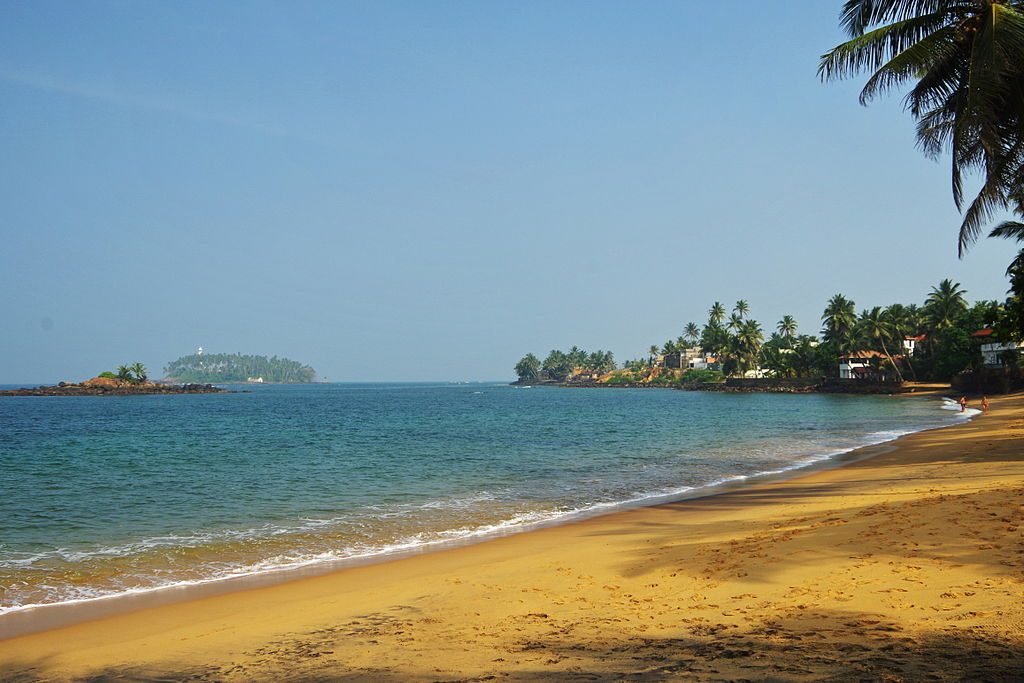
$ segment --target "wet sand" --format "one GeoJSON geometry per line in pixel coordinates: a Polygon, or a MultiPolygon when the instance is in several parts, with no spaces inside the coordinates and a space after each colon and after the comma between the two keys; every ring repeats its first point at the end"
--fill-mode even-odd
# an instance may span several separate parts
{"type": "Polygon", "coordinates": [[[518,680],[1020,680],[1024,655],[1024,397],[994,399],[991,413],[964,425],[912,435],[874,451],[879,455],[838,468],[695,500],[632,510],[463,547],[261,588],[202,597],[0,641],[0,680],[484,680],[495,678],[518,680]]]}

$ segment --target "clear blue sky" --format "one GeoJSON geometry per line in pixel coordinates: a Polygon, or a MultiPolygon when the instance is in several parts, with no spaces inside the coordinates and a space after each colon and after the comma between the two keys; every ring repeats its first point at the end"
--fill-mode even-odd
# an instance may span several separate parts
{"type": "Polygon", "coordinates": [[[523,353],[569,347],[610,348],[621,361],[679,334],[687,321],[703,322],[711,302],[748,298],[754,316],[770,329],[783,314],[794,314],[804,332],[816,332],[826,298],[839,291],[864,306],[918,302],[944,276],[962,282],[971,298],[1003,298],[1013,245],[988,241],[958,260],[947,164],[929,161],[914,149],[913,124],[896,95],[865,109],[857,104],[858,81],[824,86],[815,75],[819,55],[842,39],[837,23],[840,0],[744,3],[741,13],[730,3],[229,2],[6,2],[0,16],[0,383],[82,379],[122,362],[140,360],[153,369],[196,349],[282,355],[309,363],[331,380],[501,379],[523,353]]]}

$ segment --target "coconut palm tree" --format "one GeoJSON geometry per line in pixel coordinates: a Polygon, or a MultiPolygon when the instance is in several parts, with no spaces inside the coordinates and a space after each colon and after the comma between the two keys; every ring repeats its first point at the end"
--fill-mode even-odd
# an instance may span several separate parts
{"type": "Polygon", "coordinates": [[[738,300],[734,308],[734,312],[738,314],[742,320],[749,312],[749,303],[745,300],[738,300]]]}
{"type": "Polygon", "coordinates": [[[925,311],[930,325],[933,330],[940,330],[952,326],[958,317],[967,310],[967,304],[964,295],[966,291],[962,289],[960,283],[954,283],[948,278],[941,281],[937,287],[933,287],[926,300],[925,311]]]}
{"type": "Polygon", "coordinates": [[[869,310],[864,310],[861,314],[858,324],[861,332],[866,339],[878,342],[883,352],[895,371],[900,382],[903,382],[903,376],[888,349],[886,343],[887,339],[891,340],[893,335],[893,328],[883,314],[881,307],[877,306],[869,310]]]}
{"type": "Polygon", "coordinates": [[[795,319],[790,315],[786,315],[777,323],[777,329],[779,333],[787,343],[790,343],[795,336],[798,328],[795,319]]]}
{"type": "Polygon", "coordinates": [[[536,382],[539,378],[541,369],[541,362],[538,357],[531,353],[528,353],[516,364],[514,369],[520,381],[536,382]]]}
{"type": "Polygon", "coordinates": [[[912,354],[904,348],[903,340],[912,335],[914,328],[912,318],[907,307],[900,304],[893,304],[883,309],[882,314],[884,319],[891,329],[893,339],[898,340],[903,354],[903,360],[910,371],[913,380],[917,381],[916,371],[911,358],[912,354]]]}
{"type": "Polygon", "coordinates": [[[763,330],[756,320],[750,320],[742,321],[736,337],[738,352],[737,356],[746,369],[757,369],[759,357],[763,340],[763,330]]]}
{"type": "Polygon", "coordinates": [[[836,294],[830,299],[822,316],[823,326],[823,336],[825,340],[834,343],[840,355],[850,350],[856,318],[855,309],[855,303],[840,294],[836,294]]]}
{"type": "Polygon", "coordinates": [[[657,345],[652,344],[649,348],[650,359],[650,363],[653,368],[657,357],[659,353],[659,350],[657,345]]]}
{"type": "Polygon", "coordinates": [[[147,370],[141,362],[135,362],[129,368],[136,382],[141,383],[145,383],[148,379],[147,370]]]}
{"type": "Polygon", "coordinates": [[[700,337],[700,329],[693,321],[686,324],[683,335],[692,343],[696,343],[700,337]]]}
{"type": "Polygon", "coordinates": [[[1024,181],[1024,89],[1020,71],[1024,60],[1024,2],[1020,0],[847,0],[841,11],[841,23],[852,39],[832,49],[820,59],[819,74],[824,81],[846,78],[862,71],[873,72],[859,95],[862,105],[884,92],[915,82],[904,102],[917,122],[918,144],[927,155],[937,159],[947,148],[951,153],[952,191],[958,209],[963,209],[962,172],[974,169],[984,172],[982,189],[966,210],[959,234],[960,255],[976,238],[984,221],[997,209],[1008,207],[1012,194],[1024,181]]]}
{"type": "Polygon", "coordinates": [[[789,361],[796,375],[800,377],[809,376],[813,374],[815,365],[815,355],[816,355],[813,337],[806,335],[801,335],[797,340],[789,361]]]}
{"type": "Polygon", "coordinates": [[[908,333],[915,335],[921,334],[925,329],[925,319],[921,308],[916,304],[910,304],[905,307],[905,319],[908,333]]]}
{"type": "Polygon", "coordinates": [[[734,332],[738,332],[742,326],[743,322],[743,318],[737,313],[732,313],[729,320],[725,327],[734,332]]]}
{"type": "Polygon", "coordinates": [[[715,301],[709,312],[709,322],[712,322],[719,325],[724,319],[726,312],[723,305],[719,302],[715,301]]]}
{"type": "Polygon", "coordinates": [[[133,376],[132,369],[126,365],[119,365],[116,369],[116,378],[120,381],[128,383],[132,382],[133,376]]]}

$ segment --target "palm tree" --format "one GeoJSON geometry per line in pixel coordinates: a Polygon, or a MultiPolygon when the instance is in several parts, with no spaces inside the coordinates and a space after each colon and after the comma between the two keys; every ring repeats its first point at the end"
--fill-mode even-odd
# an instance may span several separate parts
{"type": "Polygon", "coordinates": [[[822,56],[818,72],[824,81],[845,78],[864,70],[873,72],[859,95],[865,105],[877,95],[916,80],[904,102],[917,122],[918,144],[927,155],[937,159],[947,147],[951,153],[952,191],[958,210],[963,208],[962,173],[975,168],[984,172],[983,186],[965,213],[959,236],[960,255],[976,239],[982,224],[994,210],[1008,206],[1012,194],[1024,181],[1024,93],[1022,89],[1020,65],[1024,63],[1024,3],[1020,0],[846,0],[841,13],[841,23],[852,39],[822,56]]]}
{"type": "Polygon", "coordinates": [[[133,377],[132,370],[129,366],[123,365],[119,365],[116,370],[116,376],[118,380],[128,383],[132,381],[133,377]]]}
{"type": "Polygon", "coordinates": [[[777,323],[777,329],[780,335],[785,339],[788,344],[795,336],[798,328],[795,319],[790,315],[786,315],[777,323]]]}
{"type": "Polygon", "coordinates": [[[866,338],[878,342],[883,352],[895,371],[900,382],[904,381],[901,373],[886,345],[886,339],[892,339],[893,329],[883,314],[881,307],[877,306],[869,310],[863,311],[858,322],[862,332],[866,338]]]}
{"type": "Polygon", "coordinates": [[[654,365],[659,352],[658,346],[652,344],[649,348],[650,359],[650,363],[653,368],[654,365]]]}
{"type": "Polygon", "coordinates": [[[908,332],[915,335],[921,334],[924,330],[925,326],[924,316],[920,308],[917,304],[910,304],[905,307],[905,318],[908,332]]]}
{"type": "Polygon", "coordinates": [[[734,310],[739,316],[742,320],[749,312],[749,306],[746,300],[738,300],[735,305],[734,310]]]}
{"type": "Polygon", "coordinates": [[[893,339],[898,340],[903,354],[903,359],[910,371],[913,380],[917,381],[916,372],[911,359],[911,353],[905,348],[904,341],[914,329],[912,320],[908,308],[900,304],[893,304],[883,309],[882,314],[884,319],[891,329],[893,339]]]}
{"type": "Polygon", "coordinates": [[[709,312],[709,322],[712,322],[719,325],[724,319],[726,312],[722,303],[715,301],[709,312]]]}
{"type": "Polygon", "coordinates": [[[815,349],[812,337],[805,335],[801,335],[797,340],[790,361],[789,361],[798,377],[809,376],[813,373],[815,363],[815,349]]]}
{"type": "MultiPolygon", "coordinates": [[[[782,353],[781,349],[777,344],[770,345],[766,343],[762,348],[762,363],[764,367],[773,372],[776,376],[785,377],[790,377],[794,372],[794,368],[789,357],[793,354],[786,354],[782,353]]],[[[777,336],[774,332],[772,336],[777,336]]]]}
{"type": "Polygon", "coordinates": [[[823,325],[823,336],[825,340],[834,343],[840,355],[850,350],[851,343],[853,338],[853,329],[856,321],[855,308],[855,303],[840,294],[836,294],[829,301],[822,317],[823,325]]]}
{"type": "Polygon", "coordinates": [[[686,324],[684,331],[684,336],[692,343],[696,343],[700,336],[700,329],[693,321],[686,324]]]}
{"type": "Polygon", "coordinates": [[[758,361],[763,340],[763,332],[756,320],[747,320],[742,322],[737,334],[738,350],[738,356],[743,362],[747,369],[756,369],[758,366],[758,361]]]}
{"type": "Polygon", "coordinates": [[[726,325],[727,329],[737,332],[741,327],[743,323],[743,318],[737,313],[733,313],[730,317],[729,321],[726,325]]]}
{"type": "Polygon", "coordinates": [[[147,370],[141,362],[135,362],[129,368],[134,377],[135,381],[139,383],[144,383],[148,380],[147,370]]]}
{"type": "Polygon", "coordinates": [[[960,283],[954,283],[948,278],[941,281],[937,287],[933,287],[926,300],[925,309],[932,330],[940,330],[952,326],[957,318],[968,309],[964,295],[966,292],[961,287],[960,283]]]}
{"type": "Polygon", "coordinates": [[[520,381],[524,381],[535,382],[539,378],[541,369],[541,361],[533,353],[527,353],[516,365],[514,369],[520,381]]]}

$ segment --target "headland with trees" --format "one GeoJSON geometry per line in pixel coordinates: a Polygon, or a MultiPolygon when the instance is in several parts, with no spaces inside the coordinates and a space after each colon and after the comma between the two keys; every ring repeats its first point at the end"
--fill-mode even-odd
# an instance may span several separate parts
{"type": "MultiPolygon", "coordinates": [[[[553,350],[542,363],[534,354],[528,354],[515,365],[519,383],[545,383],[593,386],[656,386],[708,389],[729,379],[783,379],[860,380],[848,387],[857,392],[869,383],[891,391],[906,381],[948,383],[964,375],[988,372],[1019,379],[1019,351],[1013,342],[1024,338],[1020,303],[1024,278],[1017,264],[1011,266],[1011,290],[1006,301],[983,300],[969,303],[962,285],[947,278],[932,288],[923,302],[863,308],[858,314],[856,302],[839,293],[829,299],[822,313],[820,330],[813,334],[801,333],[798,322],[788,314],[768,328],[751,316],[747,300],[737,301],[730,311],[717,300],[710,308],[705,324],[686,323],[678,337],[650,346],[644,356],[616,365],[610,351],[588,354],[575,346],[569,353],[553,350]],[[999,339],[1009,348],[999,355],[997,369],[981,349],[999,339]]],[[[790,391],[797,386],[812,391],[816,383],[774,383],[790,391]]],[[[756,388],[758,383],[734,383],[736,387],[756,388]]]]}

